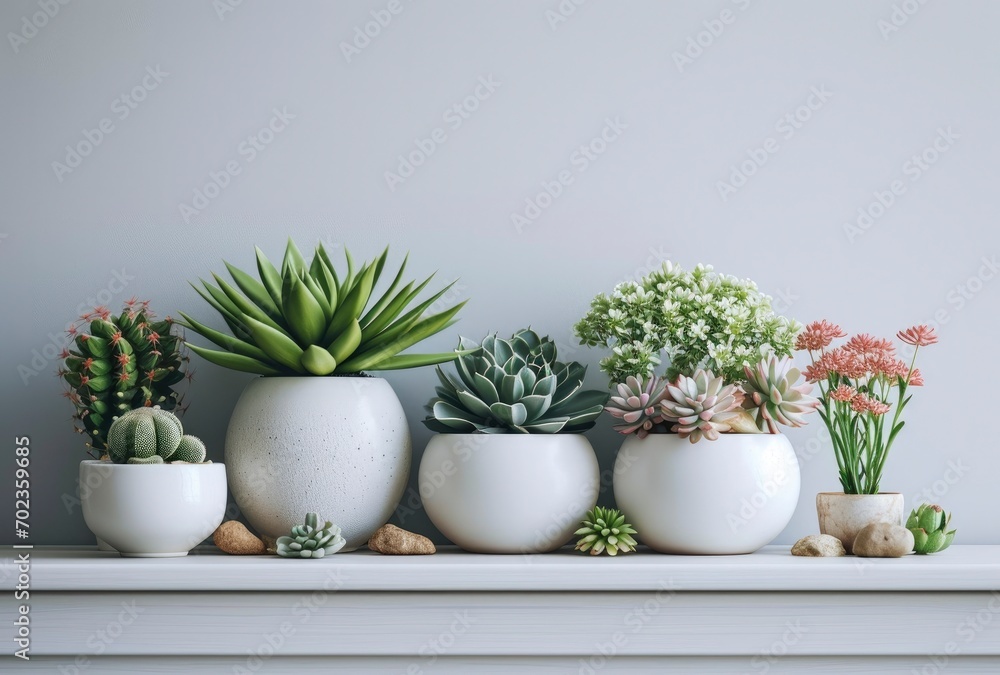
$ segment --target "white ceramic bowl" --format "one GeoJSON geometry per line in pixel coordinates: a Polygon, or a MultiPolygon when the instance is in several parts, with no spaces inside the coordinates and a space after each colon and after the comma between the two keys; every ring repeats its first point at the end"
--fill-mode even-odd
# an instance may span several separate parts
{"type": "Polygon", "coordinates": [[[419,488],[424,507],[433,524],[450,540],[465,550],[478,553],[515,554],[541,553],[556,550],[568,542],[588,510],[595,505],[599,493],[600,475],[597,458],[588,440],[580,434],[440,434],[431,439],[422,457],[419,472],[419,488]]]}
{"type": "Polygon", "coordinates": [[[694,444],[673,434],[651,434],[644,439],[629,435],[622,445],[615,463],[614,491],[617,504],[637,530],[639,542],[663,553],[724,555],[751,553],[768,544],[787,526],[796,508],[800,490],[800,473],[796,455],[787,438],[781,434],[722,434],[715,442],[704,439],[694,444]]]}
{"type": "Polygon", "coordinates": [[[222,463],[145,465],[115,464],[108,461],[87,460],[80,463],[80,491],[84,520],[91,531],[126,557],[172,557],[183,556],[213,533],[224,518],[227,498],[226,467],[222,463]]]}

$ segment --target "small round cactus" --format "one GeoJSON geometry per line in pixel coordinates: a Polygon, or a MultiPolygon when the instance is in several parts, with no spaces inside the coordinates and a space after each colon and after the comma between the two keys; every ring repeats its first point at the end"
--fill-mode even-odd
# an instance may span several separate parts
{"type": "Polygon", "coordinates": [[[914,552],[918,554],[926,554],[940,552],[950,546],[957,530],[947,530],[952,516],[946,513],[939,505],[921,504],[918,508],[913,510],[907,519],[906,526],[914,536],[914,552]]]}
{"type": "Polygon", "coordinates": [[[200,440],[192,436],[185,436],[181,422],[175,415],[157,407],[145,407],[128,411],[115,420],[108,433],[108,453],[111,460],[116,463],[143,464],[161,464],[167,461],[203,462],[206,454],[205,446],[200,440]]]}
{"type": "Polygon", "coordinates": [[[294,558],[320,558],[337,552],[346,544],[346,540],[341,536],[341,529],[327,520],[321,528],[318,514],[311,512],[306,515],[305,524],[294,526],[291,531],[291,536],[283,536],[278,538],[276,542],[278,556],[294,558]]]}

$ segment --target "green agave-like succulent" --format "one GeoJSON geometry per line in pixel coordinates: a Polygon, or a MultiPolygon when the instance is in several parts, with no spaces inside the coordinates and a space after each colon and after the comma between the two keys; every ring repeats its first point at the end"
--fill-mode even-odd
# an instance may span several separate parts
{"type": "Polygon", "coordinates": [[[109,431],[116,417],[134,408],[157,405],[166,410],[176,409],[182,397],[174,388],[185,376],[183,365],[187,358],[181,350],[181,338],[173,333],[173,323],[169,318],[157,322],[149,310],[149,302],[133,299],[127,301],[121,315],[115,316],[105,307],[96,308],[68,330],[74,342],[62,355],[64,363],[59,373],[69,387],[66,395],[77,409],[74,417],[81,425],[77,430],[90,436],[89,446],[99,451],[106,451],[109,431]]]}
{"type": "Polygon", "coordinates": [[[918,554],[927,554],[939,552],[949,547],[954,539],[957,530],[947,530],[952,516],[947,513],[939,505],[921,504],[918,508],[913,510],[907,519],[906,526],[914,536],[914,552],[918,554]]]}
{"type": "Polygon", "coordinates": [[[231,369],[265,375],[308,375],[357,374],[363,371],[401,369],[443,363],[457,358],[455,352],[432,354],[399,354],[404,350],[452,325],[464,302],[429,316],[423,315],[453,284],[411,307],[434,275],[418,284],[411,282],[401,286],[406,258],[388,287],[379,296],[373,293],[386,264],[388,248],[376,259],[358,266],[345,248],[347,271],[340,277],[321,243],[308,265],[293,241],[289,240],[280,272],[257,247],[256,251],[259,280],[226,262],[235,287],[213,273],[217,286],[204,281],[194,289],[224,318],[233,335],[219,332],[181,313],[187,327],[224,349],[220,351],[189,345],[193,351],[212,363],[231,369]]]}
{"type": "Polygon", "coordinates": [[[294,526],[291,531],[291,536],[281,536],[276,541],[277,554],[282,557],[299,558],[320,558],[336,553],[346,544],[346,540],[341,536],[341,528],[327,521],[321,526],[318,514],[311,512],[306,515],[305,524],[294,526]]]}
{"type": "Polygon", "coordinates": [[[615,557],[619,552],[626,553],[635,551],[637,543],[633,536],[638,533],[630,524],[626,523],[624,514],[619,510],[597,506],[586,514],[586,518],[582,523],[582,527],[574,533],[582,538],[575,545],[575,550],[588,552],[592,555],[599,555],[603,552],[615,557]]]}
{"type": "Polygon", "coordinates": [[[427,406],[430,415],[423,421],[430,430],[442,433],[566,433],[581,432],[593,426],[608,398],[607,392],[582,389],[587,367],[575,362],[558,362],[556,344],[546,337],[542,338],[530,329],[523,329],[509,339],[502,339],[491,333],[479,344],[463,338],[459,346],[466,351],[455,360],[459,378],[455,379],[437,368],[440,385],[436,389],[437,396],[427,406]]]}

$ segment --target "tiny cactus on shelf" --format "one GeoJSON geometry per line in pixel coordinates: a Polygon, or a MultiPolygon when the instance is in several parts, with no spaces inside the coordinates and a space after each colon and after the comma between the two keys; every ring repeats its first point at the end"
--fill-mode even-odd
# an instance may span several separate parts
{"type": "Polygon", "coordinates": [[[90,437],[88,445],[102,455],[107,449],[108,434],[115,418],[134,408],[156,405],[167,411],[177,409],[182,398],[174,388],[185,377],[184,364],[189,360],[182,349],[181,338],[173,333],[172,319],[155,320],[147,301],[139,301],[134,298],[126,302],[122,313],[115,317],[106,307],[99,307],[81,317],[68,331],[72,343],[62,353],[63,364],[58,373],[68,386],[65,395],[77,409],[73,417],[79,424],[78,431],[90,437]]]}
{"type": "Polygon", "coordinates": [[[633,537],[637,532],[631,525],[625,522],[625,517],[619,510],[597,506],[593,509],[588,511],[580,529],[574,533],[582,538],[575,545],[575,550],[588,552],[592,555],[599,555],[604,552],[612,556],[622,553],[634,552],[638,543],[633,537]]]}
{"type": "Polygon", "coordinates": [[[667,382],[654,376],[650,377],[644,384],[643,376],[628,376],[625,382],[616,384],[617,395],[612,395],[604,410],[623,422],[613,427],[615,431],[624,434],[636,433],[639,438],[644,438],[651,432],[666,431],[660,404],[667,395],[667,382]]]}
{"type": "Polygon", "coordinates": [[[277,554],[282,557],[295,558],[319,558],[336,553],[346,544],[346,540],[341,536],[341,529],[327,520],[321,528],[318,513],[311,512],[306,515],[305,524],[294,526],[291,531],[291,535],[279,537],[276,542],[277,554]]]}
{"type": "Polygon", "coordinates": [[[107,451],[110,459],[116,463],[141,464],[160,464],[170,461],[182,461],[192,463],[203,463],[207,452],[204,445],[198,438],[184,435],[182,423],[175,415],[158,407],[132,409],[116,418],[108,433],[107,451]]]}
{"type": "Polygon", "coordinates": [[[918,508],[914,509],[907,519],[906,526],[914,536],[914,553],[919,554],[927,554],[939,552],[950,546],[956,534],[956,530],[947,530],[952,516],[946,513],[939,505],[921,504],[918,508]]]}
{"type": "Polygon", "coordinates": [[[754,366],[744,366],[746,379],[741,386],[745,395],[742,407],[753,415],[758,429],[773,434],[779,433],[778,424],[794,427],[800,427],[806,424],[803,416],[816,410],[820,404],[820,400],[810,395],[814,385],[807,382],[798,383],[801,377],[801,372],[792,366],[792,359],[788,357],[778,357],[773,355],[768,359],[763,359],[754,366]]]}
{"type": "Polygon", "coordinates": [[[523,329],[506,340],[490,334],[480,344],[463,338],[456,364],[458,379],[448,375],[439,367],[437,373],[441,383],[435,390],[437,395],[427,406],[429,415],[423,422],[431,430],[442,433],[575,433],[591,428],[603,410],[608,397],[604,391],[582,390],[587,367],[575,362],[558,362],[556,344],[547,337],[540,337],[531,329],[523,329]]]}
{"type": "Polygon", "coordinates": [[[677,433],[682,438],[688,438],[692,444],[704,437],[709,440],[717,440],[720,434],[732,430],[729,422],[739,416],[739,407],[743,401],[743,395],[735,384],[725,385],[722,377],[715,377],[712,372],[699,369],[692,378],[681,374],[675,382],[667,386],[667,396],[661,403],[662,415],[665,421],[672,424],[671,430],[677,433]]]}

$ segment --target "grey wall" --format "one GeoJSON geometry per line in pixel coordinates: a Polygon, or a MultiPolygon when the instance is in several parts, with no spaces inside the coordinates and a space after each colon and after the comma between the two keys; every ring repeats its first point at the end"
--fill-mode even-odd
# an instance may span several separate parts
{"type": "MultiPolygon", "coordinates": [[[[389,241],[397,260],[409,249],[413,273],[461,279],[451,300],[471,299],[455,334],[438,336],[429,347],[449,349],[458,337],[533,324],[590,365],[593,386],[604,386],[595,351],[574,348],[570,329],[596,293],[669,259],[754,278],[788,315],[807,321],[826,317],[851,330],[888,335],[917,322],[938,323],[942,341],[921,358],[928,387],[917,392],[882,485],[914,499],[925,493],[954,511],[962,543],[1000,543],[991,507],[1000,460],[991,437],[995,390],[998,233],[993,215],[996,187],[1000,4],[987,2],[713,0],[709,2],[433,1],[279,2],[275,1],[75,2],[37,15],[48,0],[15,0],[0,6],[3,141],[0,276],[5,286],[2,360],[5,452],[0,452],[3,501],[10,509],[14,435],[31,436],[34,543],[92,542],[73,498],[82,442],[73,434],[49,345],[83,305],[148,296],[164,314],[183,309],[203,320],[218,322],[186,282],[222,269],[222,258],[249,267],[255,242],[277,257],[288,234],[305,246],[322,240],[370,257],[389,241]],[[437,147],[421,166],[391,189],[384,176],[421,140],[437,135],[437,147]],[[573,181],[534,218],[516,228],[512,217],[564,170],[573,181]],[[240,171],[194,214],[181,208],[227,164],[240,171]],[[399,11],[364,47],[346,55],[343,46],[390,4],[399,11]],[[54,165],[104,121],[103,139],[69,171],[54,165]],[[269,124],[276,108],[292,117],[258,152],[240,144],[269,124]],[[601,135],[609,119],[622,127],[600,154],[584,162],[577,149],[601,135]],[[767,156],[730,190],[720,186],[748,156],[767,156]],[[478,90],[465,119],[445,112],[478,90]],[[857,227],[860,208],[877,216],[857,227]]],[[[221,460],[226,422],[247,377],[198,362],[186,427],[208,440],[212,459],[221,460]]],[[[789,434],[800,454],[804,480],[799,512],[779,541],[788,542],[815,530],[814,493],[838,487],[833,457],[817,420],[789,434]]],[[[418,456],[429,435],[418,422],[435,376],[430,369],[388,375],[411,417],[418,456]]],[[[620,442],[605,419],[591,435],[606,467],[620,442]]],[[[401,514],[405,527],[433,531],[419,511],[401,514]]]]}

